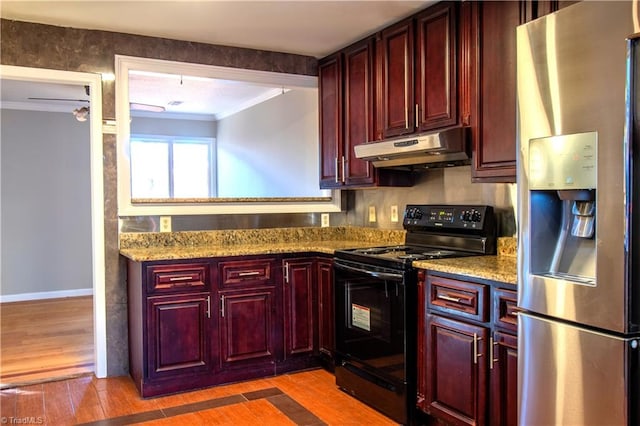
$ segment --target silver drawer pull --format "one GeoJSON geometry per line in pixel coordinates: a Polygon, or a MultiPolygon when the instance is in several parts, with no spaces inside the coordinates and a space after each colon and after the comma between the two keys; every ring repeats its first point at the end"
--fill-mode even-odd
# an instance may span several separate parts
{"type": "Polygon", "coordinates": [[[243,277],[247,276],[251,276],[260,275],[261,273],[261,271],[253,271],[249,272],[242,272],[238,273],[238,276],[243,277]]]}
{"type": "Polygon", "coordinates": [[[168,279],[172,282],[179,281],[183,281],[192,280],[192,276],[181,276],[177,277],[171,277],[168,279]]]}
{"type": "Polygon", "coordinates": [[[453,297],[446,295],[438,294],[437,298],[440,299],[457,303],[459,303],[462,301],[460,300],[462,299],[453,297]]]}

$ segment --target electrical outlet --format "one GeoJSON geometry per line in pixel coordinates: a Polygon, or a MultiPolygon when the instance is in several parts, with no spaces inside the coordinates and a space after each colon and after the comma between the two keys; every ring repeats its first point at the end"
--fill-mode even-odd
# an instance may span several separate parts
{"type": "Polygon", "coordinates": [[[376,222],[376,213],[375,206],[371,205],[373,206],[369,206],[369,222],[376,222]]]}
{"type": "Polygon", "coordinates": [[[396,205],[392,205],[391,208],[391,222],[398,222],[398,206],[396,205]]]}
{"type": "Polygon", "coordinates": [[[171,232],[172,225],[171,216],[160,216],[160,224],[159,229],[160,227],[160,232],[171,232]]]}
{"type": "Polygon", "coordinates": [[[321,216],[321,227],[329,227],[330,219],[329,214],[327,213],[322,213],[321,216]]]}

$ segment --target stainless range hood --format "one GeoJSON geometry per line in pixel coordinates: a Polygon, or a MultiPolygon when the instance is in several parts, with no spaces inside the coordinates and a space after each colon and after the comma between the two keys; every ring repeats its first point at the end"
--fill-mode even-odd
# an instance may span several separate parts
{"type": "Polygon", "coordinates": [[[469,164],[470,160],[467,138],[467,127],[454,127],[437,132],[413,135],[407,137],[390,139],[382,141],[376,141],[358,145],[354,147],[356,157],[362,159],[371,161],[375,167],[422,166],[426,168],[451,166],[469,164]]]}

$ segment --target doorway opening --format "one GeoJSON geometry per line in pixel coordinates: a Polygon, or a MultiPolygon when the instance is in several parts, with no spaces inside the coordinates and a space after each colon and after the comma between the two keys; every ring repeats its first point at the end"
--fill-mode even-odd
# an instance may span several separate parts
{"type": "MultiPolygon", "coordinates": [[[[90,241],[86,247],[91,252],[90,266],[86,281],[91,283],[91,289],[58,289],[53,292],[46,292],[47,270],[37,271],[45,285],[41,289],[35,290],[25,287],[24,291],[12,291],[5,295],[4,289],[10,284],[0,281],[0,301],[16,303],[18,312],[28,304],[49,302],[48,308],[52,307],[55,301],[63,301],[67,297],[83,304],[86,313],[89,308],[92,320],[93,360],[94,372],[97,377],[106,377],[106,310],[105,291],[104,212],[102,128],[102,80],[100,74],[75,72],[0,65],[1,82],[12,82],[26,83],[34,86],[56,84],[79,87],[86,90],[90,114],[86,117],[88,126],[89,148],[81,160],[89,163],[85,177],[89,182],[89,194],[88,209],[90,210],[87,227],[90,231],[90,241]]],[[[75,230],[71,228],[62,230],[66,233],[60,240],[42,241],[45,252],[54,257],[75,242],[71,238],[75,230]]],[[[60,209],[70,213],[75,207],[72,203],[50,203],[31,206],[24,205],[25,212],[35,209],[60,209]]],[[[21,249],[16,245],[7,247],[7,240],[3,237],[1,250],[3,254],[21,249]]],[[[63,282],[68,275],[69,281],[75,280],[74,270],[68,269],[62,273],[56,272],[63,282]]],[[[54,315],[39,306],[32,315],[39,316],[54,315]]],[[[17,336],[15,341],[3,341],[1,345],[20,346],[20,340],[17,336]]],[[[40,265],[35,256],[29,267],[37,270],[40,265]]],[[[62,162],[61,167],[73,167],[75,161],[62,162]]],[[[70,109],[68,115],[70,120],[77,120],[70,109]]],[[[4,188],[7,182],[3,182],[3,204],[5,196],[4,188]]],[[[56,222],[47,225],[56,228],[56,222]]],[[[46,339],[42,338],[42,344],[46,346],[46,339]]],[[[3,163],[7,160],[3,151],[3,163]]],[[[60,161],[58,157],[49,161],[60,161]]],[[[23,254],[29,256],[29,252],[23,254]]]]}

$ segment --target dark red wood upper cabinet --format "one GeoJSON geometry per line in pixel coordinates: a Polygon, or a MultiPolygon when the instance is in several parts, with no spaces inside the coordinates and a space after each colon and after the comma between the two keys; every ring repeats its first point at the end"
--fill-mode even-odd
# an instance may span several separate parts
{"type": "Polygon", "coordinates": [[[458,9],[458,2],[442,2],[429,8],[416,17],[416,58],[415,81],[415,107],[416,127],[418,131],[424,131],[456,125],[458,121],[458,78],[457,65],[458,39],[457,35],[458,9]]]}
{"type": "Polygon", "coordinates": [[[337,53],[320,61],[318,67],[319,78],[318,82],[319,88],[319,110],[320,126],[319,130],[320,144],[320,187],[324,189],[340,187],[343,183],[340,173],[342,160],[344,156],[342,135],[343,131],[342,53],[337,53]]]}
{"type": "Polygon", "coordinates": [[[374,140],[374,111],[373,107],[374,99],[373,66],[373,39],[368,39],[347,48],[343,51],[344,61],[344,145],[343,173],[344,181],[346,186],[361,185],[370,185],[374,183],[374,169],[370,162],[359,159],[355,156],[354,146],[374,140]]]}
{"type": "Polygon", "coordinates": [[[382,138],[397,136],[415,132],[414,101],[414,26],[413,19],[407,19],[383,30],[380,35],[376,48],[379,56],[379,64],[380,72],[379,76],[381,93],[377,102],[380,112],[379,117],[381,122],[376,125],[380,130],[382,138]]]}
{"type": "Polygon", "coordinates": [[[462,31],[464,35],[471,38],[462,42],[468,49],[465,54],[474,56],[467,63],[468,68],[462,72],[470,73],[469,81],[475,86],[469,86],[467,93],[470,98],[470,112],[473,147],[473,158],[472,177],[474,181],[515,182],[516,152],[516,28],[528,14],[523,8],[529,7],[528,2],[519,1],[507,2],[499,1],[463,2],[462,25],[468,27],[462,31]]]}

